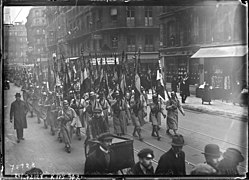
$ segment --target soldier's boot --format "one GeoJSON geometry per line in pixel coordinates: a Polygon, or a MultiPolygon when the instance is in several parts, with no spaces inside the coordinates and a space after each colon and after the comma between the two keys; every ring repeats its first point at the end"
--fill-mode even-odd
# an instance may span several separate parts
{"type": "Polygon", "coordinates": [[[136,132],[137,132],[137,128],[135,127],[134,126],[133,135],[135,137],[137,137],[136,132]]]}
{"type": "Polygon", "coordinates": [[[139,136],[139,140],[142,141],[143,141],[143,139],[141,133],[141,129],[139,129],[141,128],[137,129],[137,132],[139,136]]]}
{"type": "Polygon", "coordinates": [[[78,140],[81,140],[81,135],[80,128],[76,128],[76,134],[78,138],[78,140]]]}
{"type": "Polygon", "coordinates": [[[55,131],[53,127],[51,127],[51,133],[53,137],[55,135],[55,131]]]}
{"type": "Polygon", "coordinates": [[[70,153],[71,152],[71,148],[69,144],[68,143],[65,147],[66,152],[70,153]]]}
{"type": "Polygon", "coordinates": [[[34,111],[29,112],[31,113],[30,117],[34,117],[33,112],[34,111]]]}
{"type": "Polygon", "coordinates": [[[155,126],[156,136],[157,136],[157,140],[160,141],[161,137],[159,136],[158,127],[159,126],[155,126]]]}
{"type": "Polygon", "coordinates": [[[152,128],[152,132],[151,136],[156,137],[155,132],[155,125],[153,125],[152,128]]]}
{"type": "Polygon", "coordinates": [[[38,124],[42,123],[41,122],[40,118],[38,116],[37,121],[38,119],[38,124]]]}
{"type": "Polygon", "coordinates": [[[47,122],[48,121],[44,120],[44,128],[47,129],[48,127],[47,122]]]}

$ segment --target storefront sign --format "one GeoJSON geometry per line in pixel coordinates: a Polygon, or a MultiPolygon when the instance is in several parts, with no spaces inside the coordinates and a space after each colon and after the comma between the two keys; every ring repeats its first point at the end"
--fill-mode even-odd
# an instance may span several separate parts
{"type": "MultiPolygon", "coordinates": [[[[109,57],[105,58],[102,58],[102,65],[105,65],[106,64],[106,60],[108,65],[109,65],[113,64],[111,65],[115,64],[115,58],[113,57],[109,57]]],[[[92,64],[95,65],[96,65],[96,58],[92,58],[92,64]]],[[[97,59],[99,66],[101,62],[101,58],[97,58],[97,59]]],[[[117,56],[116,59],[117,64],[119,64],[119,59],[117,56]]]]}

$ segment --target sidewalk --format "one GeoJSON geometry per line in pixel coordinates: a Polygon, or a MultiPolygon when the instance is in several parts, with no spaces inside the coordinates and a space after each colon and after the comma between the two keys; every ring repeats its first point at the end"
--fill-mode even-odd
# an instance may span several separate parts
{"type": "MultiPolygon", "coordinates": [[[[223,102],[220,100],[212,100],[210,105],[207,103],[202,104],[202,99],[200,98],[198,98],[194,95],[190,95],[187,99],[185,103],[186,104],[181,103],[183,108],[188,110],[199,111],[197,112],[212,114],[217,115],[224,116],[228,118],[236,119],[244,121],[247,121],[248,117],[248,107],[246,106],[240,107],[242,106],[237,105],[233,105],[233,103],[229,102],[230,103],[224,102],[223,102]]],[[[148,94],[148,99],[150,103],[152,100],[152,93],[148,94]]],[[[180,102],[181,102],[181,97],[179,93],[177,93],[177,96],[180,102]]]]}
{"type": "MultiPolygon", "coordinates": [[[[182,104],[183,108],[185,109],[192,110],[200,112],[218,115],[225,116],[229,118],[240,119],[246,121],[248,118],[248,107],[246,106],[240,107],[242,106],[237,105],[233,105],[233,103],[229,102],[230,103],[224,102],[223,102],[220,100],[212,100],[210,105],[207,103],[202,104],[202,102],[201,98],[198,98],[193,95],[192,95],[188,97],[185,104],[182,104]]],[[[179,93],[177,93],[177,95],[181,103],[181,97],[179,93]]]]}

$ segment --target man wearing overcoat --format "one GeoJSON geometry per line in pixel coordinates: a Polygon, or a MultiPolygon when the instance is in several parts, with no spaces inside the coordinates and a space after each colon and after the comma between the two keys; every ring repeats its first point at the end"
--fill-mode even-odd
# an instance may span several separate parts
{"type": "Polygon", "coordinates": [[[11,103],[10,116],[10,122],[12,123],[14,117],[14,129],[16,130],[17,134],[17,143],[21,142],[20,141],[20,140],[24,140],[23,135],[23,129],[26,128],[27,128],[27,124],[26,115],[28,111],[28,108],[25,102],[21,100],[21,95],[20,93],[16,93],[15,98],[16,96],[16,100],[15,101],[11,103]]]}

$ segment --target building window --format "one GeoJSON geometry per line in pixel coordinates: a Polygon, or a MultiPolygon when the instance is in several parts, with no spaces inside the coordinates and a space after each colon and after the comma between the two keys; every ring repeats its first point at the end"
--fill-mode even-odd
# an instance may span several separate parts
{"type": "Polygon", "coordinates": [[[118,36],[115,34],[113,35],[111,41],[112,39],[112,48],[118,48],[118,36]]]}
{"type": "Polygon", "coordinates": [[[117,17],[118,13],[116,6],[115,8],[112,7],[110,11],[110,13],[112,21],[117,21],[117,17]]]}
{"type": "Polygon", "coordinates": [[[97,23],[97,27],[98,29],[102,28],[102,19],[103,13],[102,9],[99,9],[98,12],[97,23]]]}
{"type": "Polygon", "coordinates": [[[193,20],[193,24],[194,22],[193,26],[192,37],[193,37],[192,41],[195,43],[197,43],[197,42],[199,38],[199,17],[197,16],[195,16],[193,20]]]}
{"type": "Polygon", "coordinates": [[[136,51],[135,38],[135,36],[133,35],[131,35],[127,37],[127,50],[130,51],[134,51],[132,52],[136,51]]]}
{"type": "Polygon", "coordinates": [[[39,19],[36,19],[35,24],[38,25],[39,23],[39,19]]]}
{"type": "Polygon", "coordinates": [[[40,34],[40,30],[38,28],[36,31],[37,34],[40,34]]]}
{"type": "Polygon", "coordinates": [[[135,8],[133,7],[128,6],[127,8],[126,6],[127,18],[127,25],[128,27],[132,27],[135,26],[135,8]]]}
{"type": "Polygon", "coordinates": [[[152,7],[148,6],[146,6],[145,9],[145,26],[152,26],[153,24],[152,11],[152,7]]]}
{"type": "Polygon", "coordinates": [[[153,35],[146,35],[145,38],[145,51],[150,52],[154,51],[153,40],[153,35]]]}
{"type": "Polygon", "coordinates": [[[167,38],[169,43],[168,45],[170,46],[174,46],[175,45],[176,31],[174,30],[176,30],[175,26],[175,22],[174,21],[170,21],[168,24],[168,34],[167,38]]]}

